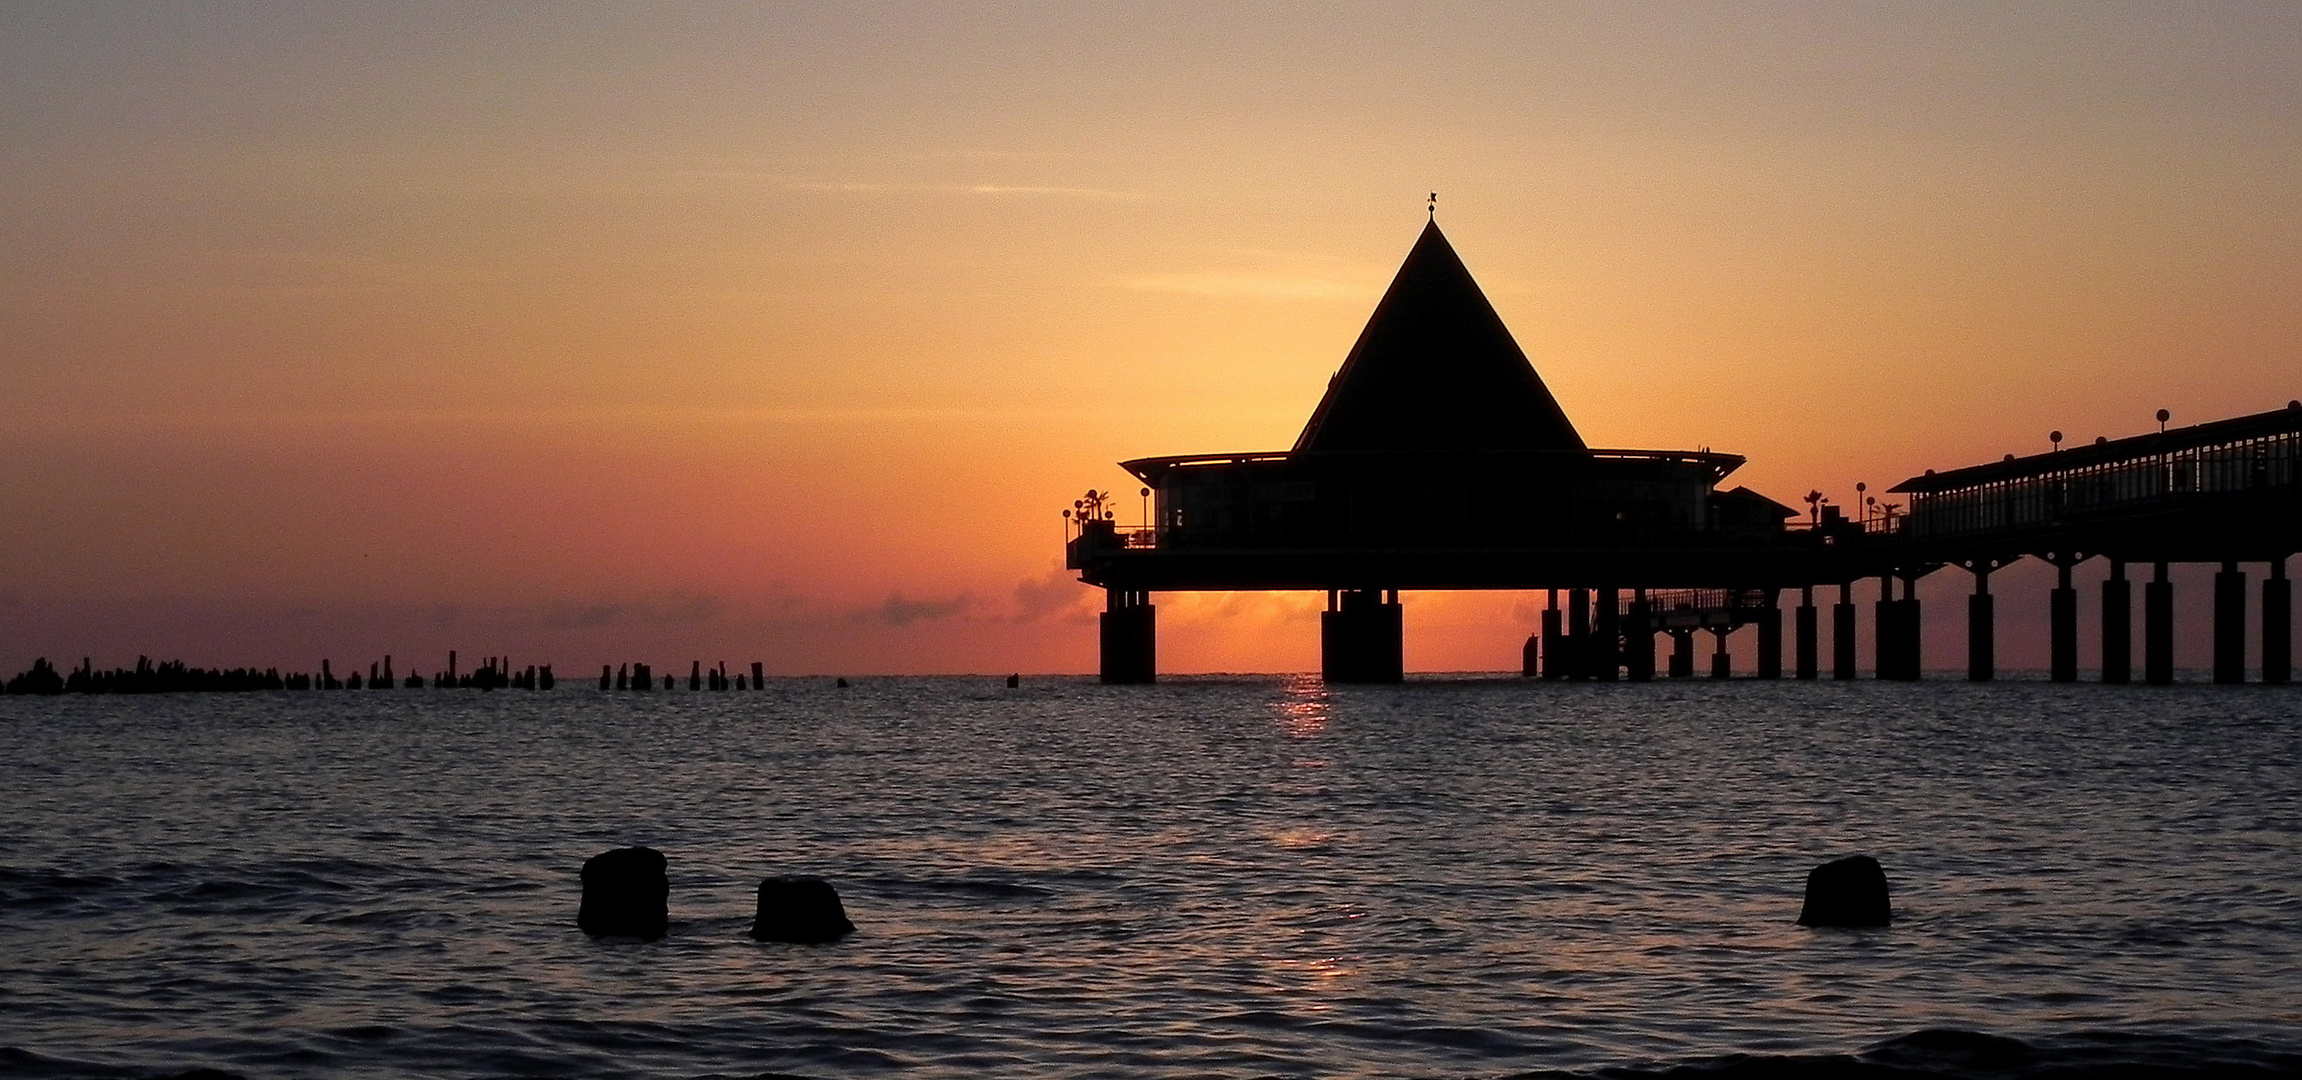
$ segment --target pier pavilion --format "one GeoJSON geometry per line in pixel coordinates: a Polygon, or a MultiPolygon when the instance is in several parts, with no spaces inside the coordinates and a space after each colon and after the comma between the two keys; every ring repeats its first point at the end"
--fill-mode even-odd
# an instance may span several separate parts
{"type": "MultiPolygon", "coordinates": [[[[1726,479],[1745,459],[1707,450],[1609,450],[1586,445],[1433,220],[1422,232],[1293,446],[1287,450],[1150,457],[1121,462],[1149,498],[1150,520],[1122,527],[1108,494],[1091,492],[1071,509],[1066,565],[1106,592],[1100,663],[1105,682],[1151,682],[1156,672],[1156,591],[1322,590],[1322,672],[1331,681],[1396,681],[1403,676],[1402,590],[1543,589],[1552,597],[1539,634],[1527,641],[1525,673],[1553,678],[1644,679],[1656,675],[1656,634],[1670,639],[1669,675],[1693,676],[1698,634],[1715,636],[1710,675],[1730,675],[1726,641],[1738,628],[1756,627],[1756,676],[1783,675],[1781,595],[1796,589],[1794,675],[1818,679],[1822,667],[1816,588],[1838,587],[1831,623],[1833,677],[1855,677],[1854,582],[1875,577],[1881,584],[1873,622],[1878,677],[1914,680],[1921,666],[1918,579],[1952,564],[1976,575],[1969,610],[1970,677],[1991,678],[1995,619],[1988,574],[2028,555],[2062,568],[2053,603],[2055,678],[2075,678],[2076,631],[2068,568],[2094,555],[2111,558],[2115,585],[2126,562],[2151,562],[2159,576],[2146,590],[2146,667],[2152,680],[2172,679],[2170,560],[2223,563],[2217,582],[2216,675],[2244,678],[2244,559],[2269,563],[2262,604],[2265,682],[2288,679],[2290,604],[2284,559],[2302,545],[2302,407],[1909,479],[1893,490],[1909,497],[1909,513],[1849,520],[1827,505],[1808,516],[1726,479]]],[[[2125,608],[2105,585],[2104,655],[2124,657],[2125,608]]],[[[2106,660],[2105,679],[2120,682],[2125,673],[2106,660]]]]}

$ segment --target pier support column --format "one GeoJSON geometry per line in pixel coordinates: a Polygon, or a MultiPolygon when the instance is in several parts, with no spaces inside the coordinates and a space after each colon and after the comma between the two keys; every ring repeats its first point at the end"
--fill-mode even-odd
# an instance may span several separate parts
{"type": "Polygon", "coordinates": [[[2131,643],[2131,586],[2125,577],[2125,561],[2113,557],[2110,562],[2109,576],[2102,585],[2101,623],[2102,649],[2102,682],[2109,684],[2125,684],[2131,681],[2132,668],[2131,643]]]}
{"type": "Polygon", "coordinates": [[[1916,594],[1917,576],[1904,577],[1904,594],[1901,604],[1902,625],[1900,635],[1904,655],[1901,662],[1902,677],[1907,681],[1916,681],[1922,678],[1923,656],[1923,624],[1921,603],[1916,594]]]}
{"type": "Polygon", "coordinates": [[[1635,591],[1622,631],[1625,645],[1624,658],[1627,676],[1630,681],[1651,681],[1655,672],[1655,648],[1651,605],[1644,588],[1635,591]]]}
{"type": "Polygon", "coordinates": [[[2071,571],[2075,560],[2067,554],[2050,556],[2050,560],[2057,569],[2057,585],[2050,593],[2050,679],[2055,682],[2076,682],[2078,669],[2077,607],[2076,592],[2072,585],[2071,571]]]}
{"type": "Polygon", "coordinates": [[[1794,630],[1795,677],[1800,680],[1812,681],[1819,677],[1819,651],[1817,613],[1814,603],[1813,586],[1809,585],[1801,589],[1801,603],[1795,611],[1794,630]]]}
{"type": "Polygon", "coordinates": [[[1675,628],[1668,631],[1672,641],[1672,652],[1669,664],[1669,675],[1673,678],[1692,678],[1694,673],[1694,630],[1689,628],[1675,628]]]}
{"type": "Polygon", "coordinates": [[[1331,593],[1331,610],[1322,613],[1322,677],[1329,683],[1395,683],[1403,680],[1403,618],[1396,591],[1374,590],[1346,590],[1331,593]]]}
{"type": "Polygon", "coordinates": [[[1595,609],[1594,628],[1586,651],[1590,676],[1599,681],[1617,681],[1622,663],[1621,646],[1620,591],[1617,587],[1609,586],[1595,591],[1595,609]]]}
{"type": "Polygon", "coordinates": [[[1897,678],[1895,662],[1900,653],[1896,643],[1896,632],[1899,626],[1893,594],[1893,579],[1890,573],[1880,577],[1880,596],[1874,607],[1874,677],[1884,680],[1897,678]]]}
{"type": "Polygon", "coordinates": [[[1522,677],[1533,678],[1540,676],[1540,662],[1541,634],[1530,634],[1522,647],[1522,677]]]}
{"type": "Polygon", "coordinates": [[[2144,649],[2146,682],[2153,685],[2172,684],[2174,671],[2173,590],[2168,575],[2168,562],[2158,560],[2155,564],[2154,579],[2145,585],[2145,638],[2144,649]]]}
{"type": "Polygon", "coordinates": [[[2285,556],[2269,561],[2269,574],[2262,585],[2262,679],[2265,684],[2284,685],[2291,681],[2292,666],[2291,645],[2291,583],[2286,575],[2285,556]]]}
{"type": "Polygon", "coordinates": [[[1778,590],[1770,588],[1767,592],[1768,601],[1759,618],[1755,677],[1760,679],[1779,680],[1782,675],[1782,629],[1778,590]]]}
{"type": "Polygon", "coordinates": [[[1900,681],[1915,681],[1921,677],[1921,605],[1915,595],[1916,576],[1903,578],[1903,597],[1898,599],[1893,598],[1895,574],[1882,575],[1882,597],[1877,606],[1876,646],[1878,655],[1875,664],[1876,678],[1900,681]]]}
{"type": "Polygon", "coordinates": [[[2214,580],[2213,637],[2213,681],[2218,684],[2240,684],[2245,681],[2246,595],[2246,577],[2234,561],[2226,561],[2214,580]]]}
{"type": "Polygon", "coordinates": [[[1554,680],[1563,678],[1567,672],[1563,654],[1564,644],[1561,612],[1558,605],[1558,589],[1549,589],[1547,606],[1541,617],[1541,678],[1554,680]]]}
{"type": "Polygon", "coordinates": [[[1591,665],[1589,656],[1591,635],[1590,602],[1589,593],[1580,587],[1569,592],[1567,643],[1563,651],[1567,678],[1579,680],[1589,678],[1591,665]]]}
{"type": "Polygon", "coordinates": [[[1833,605],[1833,679],[1838,680],[1854,680],[1857,676],[1857,619],[1855,606],[1851,599],[1851,583],[1841,583],[1839,601],[1833,605]]]}
{"type": "Polygon", "coordinates": [[[1107,609],[1101,616],[1100,634],[1101,652],[1101,681],[1108,684],[1147,684],[1155,681],[1156,653],[1155,606],[1151,604],[1148,591],[1107,588],[1107,609]]]}
{"type": "Polygon", "coordinates": [[[1994,598],[1988,591],[1990,563],[1978,563],[1973,569],[1975,589],[1968,602],[1968,681],[1992,681],[1995,676],[1995,637],[1994,598]]]}
{"type": "Polygon", "coordinates": [[[1727,643],[1734,628],[1730,626],[1710,628],[1715,637],[1715,650],[1711,658],[1710,677],[1714,679],[1730,679],[1732,674],[1732,665],[1727,643]]]}

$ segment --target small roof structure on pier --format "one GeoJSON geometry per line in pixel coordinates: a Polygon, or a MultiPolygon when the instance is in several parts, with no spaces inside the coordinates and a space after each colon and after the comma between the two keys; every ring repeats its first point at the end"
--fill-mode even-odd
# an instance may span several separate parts
{"type": "Polygon", "coordinates": [[[1423,230],[1292,449],[1296,453],[1454,451],[1585,451],[1586,445],[1434,221],[1423,230]]]}

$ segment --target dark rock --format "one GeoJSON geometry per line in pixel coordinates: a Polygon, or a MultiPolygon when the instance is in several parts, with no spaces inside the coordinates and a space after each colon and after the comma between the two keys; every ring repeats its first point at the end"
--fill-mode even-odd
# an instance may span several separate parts
{"type": "Polygon", "coordinates": [[[667,860],[662,853],[644,846],[610,850],[587,860],[582,869],[583,895],[578,917],[580,929],[593,936],[635,937],[653,941],[664,937],[668,923],[668,895],[667,860]]]}
{"type": "Polygon", "coordinates": [[[1852,856],[1817,867],[1809,873],[1804,903],[1797,923],[1808,926],[1871,927],[1890,925],[1892,916],[1887,880],[1880,864],[1869,856],[1852,856]]]}
{"type": "Polygon", "coordinates": [[[764,879],[759,887],[757,912],[750,936],[758,940],[806,944],[816,944],[836,941],[854,931],[855,927],[845,914],[839,896],[830,884],[821,878],[801,876],[779,876],[764,879]]]}

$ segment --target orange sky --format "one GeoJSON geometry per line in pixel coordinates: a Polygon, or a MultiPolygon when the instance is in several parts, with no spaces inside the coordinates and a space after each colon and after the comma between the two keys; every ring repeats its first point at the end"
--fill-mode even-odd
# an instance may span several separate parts
{"type": "MultiPolygon", "coordinates": [[[[2045,447],[2045,433],[2129,435],[2165,406],[2182,422],[2275,408],[2302,391],[2302,14],[2287,4],[1736,5],[870,6],[815,13],[737,6],[8,4],[0,14],[0,669],[48,656],[292,665],[499,652],[579,671],[605,661],[763,660],[780,672],[1091,671],[1095,593],[1059,572],[1060,511],[1084,488],[1131,485],[1114,461],[1149,454],[1282,448],[1290,443],[1440,191],[1441,223],[1585,436],[1595,445],[1731,450],[1752,460],[1736,478],[1782,500],[2045,447]]],[[[1160,597],[1164,668],[1292,671],[1317,663],[1312,597],[1160,597]]],[[[1530,617],[1525,596],[1409,596],[1409,666],[1423,670],[1509,667],[1530,617]]]]}

